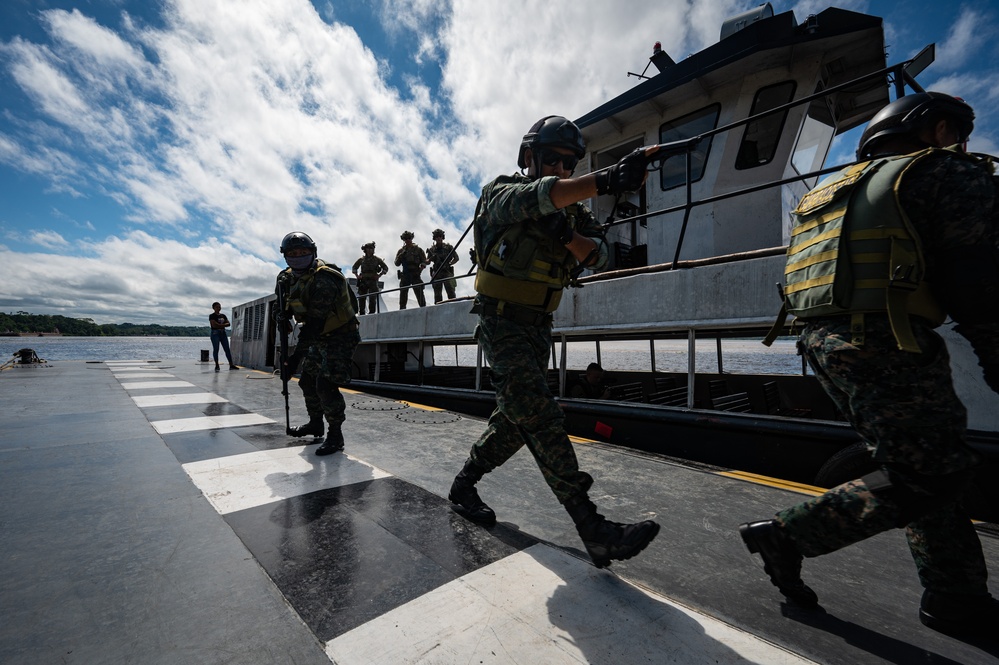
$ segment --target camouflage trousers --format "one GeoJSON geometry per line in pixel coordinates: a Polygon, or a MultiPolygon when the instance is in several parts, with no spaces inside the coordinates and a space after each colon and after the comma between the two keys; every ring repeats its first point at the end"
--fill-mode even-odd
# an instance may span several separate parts
{"type": "Polygon", "coordinates": [[[377,300],[377,295],[367,295],[366,299],[365,294],[373,294],[378,292],[378,275],[371,278],[367,277],[363,275],[357,280],[357,292],[359,308],[359,314],[365,314],[365,301],[367,301],[367,309],[368,313],[376,313],[378,305],[377,300]]]}
{"type": "Polygon", "coordinates": [[[435,304],[442,302],[443,296],[442,292],[446,290],[449,299],[454,299],[456,296],[456,280],[453,276],[453,269],[450,276],[443,271],[440,276],[436,277],[432,283],[435,304]]]}
{"type": "Polygon", "coordinates": [[[330,425],[338,425],[345,421],[346,402],[339,390],[339,386],[350,384],[353,354],[360,341],[360,337],[355,324],[348,323],[345,327],[347,331],[319,339],[312,343],[302,365],[299,383],[310,419],[316,419],[323,415],[330,425]]]}
{"type": "Polygon", "coordinates": [[[848,316],[812,321],[805,328],[797,344],[826,392],[871,449],[873,457],[902,492],[884,491],[883,487],[869,486],[869,479],[856,479],[778,513],[776,518],[802,554],[811,557],[828,553],[893,528],[905,526],[907,539],[922,585],[932,591],[956,593],[985,593],[987,571],[978,535],[959,503],[960,494],[979,458],[965,443],[966,410],[954,391],[947,349],[942,339],[926,326],[914,322],[914,331],[923,354],[899,351],[886,316],[868,315],[865,319],[865,339],[862,346],[853,345],[848,316]],[[950,490],[934,496],[934,490],[949,483],[950,490]]]}
{"type": "Polygon", "coordinates": [[[574,497],[585,494],[593,482],[592,477],[579,470],[576,456],[564,427],[564,416],[548,387],[546,373],[551,350],[551,327],[524,325],[496,316],[480,316],[476,335],[491,369],[491,379],[496,391],[497,406],[490,417],[485,431],[471,449],[470,458],[479,466],[489,471],[501,465],[526,445],[534,457],[548,485],[562,505],[574,497]]]}
{"type": "Polygon", "coordinates": [[[400,309],[406,309],[408,301],[409,288],[405,287],[411,287],[416,298],[417,302],[420,307],[426,307],[426,302],[424,292],[424,283],[420,276],[413,278],[404,273],[400,280],[400,295],[399,297],[400,309]]]}

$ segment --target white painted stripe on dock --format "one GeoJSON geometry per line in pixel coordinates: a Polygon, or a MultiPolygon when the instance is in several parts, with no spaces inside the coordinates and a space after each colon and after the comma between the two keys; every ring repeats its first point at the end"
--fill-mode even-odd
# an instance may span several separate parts
{"type": "Polygon", "coordinates": [[[165,377],[172,378],[174,375],[159,369],[154,371],[150,369],[140,368],[128,372],[120,370],[110,373],[115,379],[159,379],[165,377]]]}
{"type": "Polygon", "coordinates": [[[183,464],[183,468],[219,513],[224,514],[286,499],[312,492],[391,476],[391,474],[341,452],[327,457],[319,457],[314,454],[315,447],[297,447],[262,451],[183,464]]]}
{"type": "Polygon", "coordinates": [[[112,367],[110,368],[113,374],[117,375],[119,373],[128,373],[148,371],[153,371],[160,372],[165,371],[161,368],[148,366],[122,366],[120,367],[112,367]]]}
{"type": "Polygon", "coordinates": [[[463,576],[326,643],[326,652],[334,662],[343,664],[450,663],[535,663],[575,665],[582,663],[649,663],[672,662],[694,665],[728,665],[754,663],[773,665],[806,665],[814,663],[751,634],[639,588],[548,545],[538,544],[463,576]]]}
{"type": "Polygon", "coordinates": [[[125,360],[121,361],[105,361],[105,364],[112,367],[116,367],[136,365],[145,365],[149,364],[149,361],[141,360],[125,360]]]}
{"type": "Polygon", "coordinates": [[[240,427],[272,423],[276,421],[258,414],[250,413],[248,414],[237,414],[163,420],[149,422],[159,434],[164,434],[235,427],[240,427]]]}
{"type": "Polygon", "coordinates": [[[164,381],[124,382],[120,384],[127,390],[138,389],[165,388],[196,387],[192,383],[180,380],[168,380],[164,381]]]}
{"type": "Polygon", "coordinates": [[[141,408],[183,405],[215,403],[227,403],[228,400],[214,393],[180,393],[182,394],[152,395],[132,396],[133,401],[141,408]]]}

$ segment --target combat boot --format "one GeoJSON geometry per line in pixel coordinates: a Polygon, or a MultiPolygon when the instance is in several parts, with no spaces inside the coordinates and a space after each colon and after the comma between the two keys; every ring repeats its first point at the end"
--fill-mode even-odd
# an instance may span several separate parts
{"type": "Polygon", "coordinates": [[[321,415],[319,416],[310,416],[309,422],[303,425],[290,428],[287,433],[291,436],[296,437],[302,437],[310,435],[317,437],[323,436],[325,429],[324,421],[321,415]]]}
{"type": "Polygon", "coordinates": [[[327,455],[344,450],[344,440],[341,429],[341,425],[339,424],[330,424],[329,431],[324,442],[316,449],[315,454],[320,456],[327,455]]]}
{"type": "Polygon", "coordinates": [[[646,520],[635,524],[622,524],[610,521],[596,511],[596,507],[585,495],[570,500],[565,507],[576,526],[587,552],[597,568],[603,568],[609,565],[612,560],[626,560],[640,553],[658,534],[660,527],[656,522],[646,520]]]}
{"type": "Polygon", "coordinates": [[[486,525],[490,525],[496,523],[496,516],[493,510],[481,500],[474,485],[480,480],[486,471],[469,458],[453,482],[449,492],[448,499],[454,504],[457,511],[469,520],[486,525]]]}
{"type": "Polygon", "coordinates": [[[922,596],[919,614],[920,621],[929,628],[947,634],[994,639],[999,628],[999,601],[987,593],[980,595],[943,593],[926,590],[922,596]]]}
{"type": "Polygon", "coordinates": [[[787,599],[802,607],[817,607],[818,601],[817,594],[803,582],[800,576],[802,556],[795,546],[783,532],[774,520],[741,524],[739,528],[740,535],[751,554],[760,553],[765,565],[764,569],[773,583],[787,599]]]}

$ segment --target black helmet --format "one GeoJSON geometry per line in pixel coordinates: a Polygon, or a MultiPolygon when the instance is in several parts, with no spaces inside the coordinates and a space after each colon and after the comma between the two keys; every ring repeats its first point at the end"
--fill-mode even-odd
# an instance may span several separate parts
{"type": "Polygon", "coordinates": [[[309,248],[314,255],[317,251],[317,247],[313,240],[306,234],[302,232],[292,232],[285,236],[281,243],[280,251],[283,256],[288,250],[304,247],[309,248]]]}
{"type": "Polygon", "coordinates": [[[432,232],[432,237],[435,238],[439,236],[439,237],[443,238],[445,237],[445,233],[442,229],[438,228],[432,232]]]}
{"type": "Polygon", "coordinates": [[[408,230],[403,232],[400,236],[401,240],[413,239],[414,237],[414,233],[408,230]]]}
{"type": "Polygon", "coordinates": [[[940,92],[923,92],[902,96],[884,107],[870,121],[860,140],[857,154],[858,160],[868,157],[873,153],[876,143],[881,139],[888,136],[914,134],[928,124],[936,122],[942,118],[952,121],[961,136],[962,142],[969,137],[973,129],[975,116],[971,107],[961,99],[940,92]]]}
{"type": "Polygon", "coordinates": [[[577,159],[581,159],[585,153],[585,143],[580,130],[574,123],[563,117],[554,115],[545,117],[536,122],[522,140],[518,157],[518,166],[523,169],[528,167],[525,157],[525,152],[529,148],[536,153],[539,147],[555,147],[571,150],[577,159]]]}
{"type": "Polygon", "coordinates": [[[376,245],[374,241],[371,241],[361,246],[362,251],[369,249],[374,250],[376,245]]]}

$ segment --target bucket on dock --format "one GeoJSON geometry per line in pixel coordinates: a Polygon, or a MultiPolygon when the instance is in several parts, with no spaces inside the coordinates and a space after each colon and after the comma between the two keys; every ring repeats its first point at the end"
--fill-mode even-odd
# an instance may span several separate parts
{"type": "Polygon", "coordinates": [[[210,353],[208,349],[202,349],[200,353],[201,353],[201,362],[209,362],[209,353],[210,353]]]}

